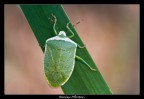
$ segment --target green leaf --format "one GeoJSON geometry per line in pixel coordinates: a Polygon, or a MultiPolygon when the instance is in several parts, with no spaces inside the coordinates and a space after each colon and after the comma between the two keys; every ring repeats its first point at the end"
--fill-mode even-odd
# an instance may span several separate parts
{"type": "MultiPolygon", "coordinates": [[[[54,22],[50,20],[50,19],[54,18],[50,15],[53,14],[57,17],[57,23],[56,27],[57,31],[58,31],[62,30],[66,32],[68,36],[72,34],[67,30],[66,25],[70,20],[69,19],[61,5],[20,5],[21,8],[30,26],[34,33],[39,44],[43,51],[44,51],[44,49],[45,41],[49,38],[55,36],[53,29],[53,26],[54,22]]],[[[82,48],[84,49],[77,49],[77,53],[76,54],[84,59],[87,63],[91,65],[92,68],[96,68],[98,70],[96,71],[91,71],[86,65],[81,62],[76,60],[74,71],[68,82],[61,87],[64,93],[67,94],[112,94],[112,91],[111,93],[110,89],[103,78],[91,57],[86,48],[82,48]]],[[[71,23],[70,26],[70,27],[75,34],[74,38],[71,39],[80,45],[84,45],[78,34],[72,25],[71,23]]]]}

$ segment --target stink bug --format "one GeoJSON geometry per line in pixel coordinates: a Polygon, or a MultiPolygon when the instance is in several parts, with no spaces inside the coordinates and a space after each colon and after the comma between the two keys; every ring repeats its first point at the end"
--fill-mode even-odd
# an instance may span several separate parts
{"type": "Polygon", "coordinates": [[[75,58],[76,58],[86,64],[91,70],[96,71],[96,69],[91,68],[89,64],[86,62],[80,57],[76,55],[76,51],[77,47],[80,48],[85,48],[80,46],[79,45],[70,39],[68,39],[74,37],[74,33],[72,31],[69,27],[69,23],[67,24],[67,28],[72,34],[71,36],[67,37],[66,33],[64,31],[60,31],[58,35],[57,32],[55,28],[57,20],[55,16],[52,14],[55,20],[54,21],[53,29],[56,36],[53,37],[46,40],[44,56],[44,69],[45,75],[47,79],[49,84],[53,87],[59,87],[63,85],[67,82],[71,75],[74,69],[75,62],[75,58]]]}

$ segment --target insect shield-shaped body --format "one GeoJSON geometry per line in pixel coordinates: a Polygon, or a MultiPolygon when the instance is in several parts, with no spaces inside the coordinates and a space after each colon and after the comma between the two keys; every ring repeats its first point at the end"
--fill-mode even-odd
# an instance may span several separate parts
{"type": "Polygon", "coordinates": [[[67,28],[72,34],[71,36],[67,37],[65,32],[64,31],[60,31],[58,35],[55,27],[56,25],[57,19],[52,13],[53,19],[54,17],[54,22],[53,29],[56,36],[51,38],[47,40],[46,41],[45,48],[44,65],[44,69],[45,75],[47,79],[49,84],[53,87],[59,87],[63,85],[67,82],[71,75],[74,69],[75,62],[75,58],[81,61],[92,70],[95,71],[97,70],[92,68],[91,67],[85,60],[84,60],[80,57],[76,55],[76,49],[78,45],[78,48],[85,48],[83,47],[82,47],[70,39],[68,39],[74,37],[74,33],[72,31],[69,26],[69,23],[67,23],[67,28]]]}
{"type": "Polygon", "coordinates": [[[46,75],[48,82],[51,86],[56,87],[63,86],[61,85],[65,84],[70,77],[74,69],[75,62],[75,58],[77,45],[74,41],[70,40],[66,35],[64,31],[60,31],[60,33],[56,36],[51,38],[46,41],[45,49],[44,66],[45,75],[46,75]]]}

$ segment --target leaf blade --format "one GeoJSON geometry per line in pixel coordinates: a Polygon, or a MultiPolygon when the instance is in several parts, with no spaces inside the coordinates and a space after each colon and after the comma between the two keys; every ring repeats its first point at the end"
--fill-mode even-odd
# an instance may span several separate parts
{"type": "MultiPolygon", "coordinates": [[[[77,55],[82,57],[84,60],[90,64],[92,68],[96,68],[98,71],[95,72],[90,70],[89,68],[79,61],[76,61],[74,69],[74,71],[72,74],[72,75],[66,84],[61,87],[64,93],[67,94],[112,94],[111,90],[110,89],[106,83],[91,57],[86,48],[82,49],[77,49],[77,55]],[[85,71],[87,72],[84,72],[85,71]]],[[[50,20],[52,19],[51,14],[54,14],[57,18],[57,31],[61,31],[60,30],[66,31],[67,35],[70,35],[70,32],[67,30],[66,25],[70,20],[69,19],[61,5],[20,5],[20,6],[28,21],[38,41],[38,42],[44,52],[44,48],[41,46],[44,46],[47,39],[54,36],[53,26],[53,22],[50,20]]],[[[73,24],[70,24],[70,27],[76,36],[73,38],[71,39],[80,45],[84,45],[78,34],[72,25],[73,24]]]]}

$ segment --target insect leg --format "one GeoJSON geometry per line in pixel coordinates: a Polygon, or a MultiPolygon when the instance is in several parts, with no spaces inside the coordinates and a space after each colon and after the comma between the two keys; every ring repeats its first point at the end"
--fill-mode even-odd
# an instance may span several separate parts
{"type": "Polygon", "coordinates": [[[54,22],[53,29],[55,34],[57,35],[58,34],[55,27],[56,25],[57,20],[56,15],[55,17],[52,13],[52,15],[54,18],[54,22]]]}
{"type": "MultiPolygon", "coordinates": [[[[69,26],[70,22],[68,22],[66,28],[67,26],[67,28],[72,34],[72,35],[68,37],[70,38],[74,37],[74,33],[72,31],[69,26]]],[[[81,46],[77,44],[78,46],[78,48],[84,48],[86,46],[81,46]]]]}
{"type": "Polygon", "coordinates": [[[67,26],[67,28],[72,34],[72,35],[68,37],[70,38],[74,37],[74,33],[72,31],[69,26],[70,22],[68,22],[66,28],[67,26]]]}
{"type": "Polygon", "coordinates": [[[85,46],[81,46],[77,44],[78,48],[85,48],[85,46]]]}
{"type": "Polygon", "coordinates": [[[97,70],[92,68],[87,62],[80,57],[76,55],[76,57],[75,58],[81,61],[86,65],[93,71],[97,71],[97,70]]]}

